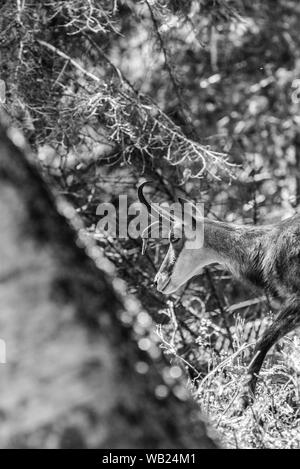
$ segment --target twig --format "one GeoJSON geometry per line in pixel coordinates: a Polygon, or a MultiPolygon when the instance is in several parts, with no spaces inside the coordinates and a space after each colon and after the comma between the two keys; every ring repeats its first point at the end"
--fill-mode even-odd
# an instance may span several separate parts
{"type": "Polygon", "coordinates": [[[201,390],[203,387],[204,383],[220,369],[224,367],[227,363],[231,361],[243,351],[247,348],[248,348],[254,345],[254,343],[249,343],[251,344],[245,344],[241,347],[233,354],[229,357],[224,360],[220,363],[209,373],[205,376],[201,382],[197,391],[197,394],[200,394],[201,390]]]}
{"type": "Polygon", "coordinates": [[[178,100],[179,105],[181,109],[182,116],[187,125],[188,123],[190,126],[192,122],[190,117],[186,113],[184,106],[184,101],[183,103],[182,97],[178,89],[178,85],[177,83],[170,64],[168,58],[167,50],[166,50],[162,36],[160,33],[158,23],[155,16],[153,11],[148,1],[148,0],[145,1],[149,10],[154,27],[160,46],[164,56],[165,67],[167,71],[171,81],[173,88],[178,100]]]}
{"type": "Polygon", "coordinates": [[[117,75],[120,81],[121,82],[125,82],[131,89],[137,96],[139,92],[135,89],[133,85],[123,73],[110,59],[105,53],[103,50],[92,37],[86,33],[82,33],[82,34],[93,46],[106,62],[107,62],[117,75]]]}
{"type": "Polygon", "coordinates": [[[63,52],[54,46],[42,40],[37,39],[37,42],[44,47],[70,62],[71,64],[79,70],[85,75],[90,78],[94,81],[98,83],[102,82],[101,81],[100,78],[84,69],[82,66],[68,55],[63,52]]]}

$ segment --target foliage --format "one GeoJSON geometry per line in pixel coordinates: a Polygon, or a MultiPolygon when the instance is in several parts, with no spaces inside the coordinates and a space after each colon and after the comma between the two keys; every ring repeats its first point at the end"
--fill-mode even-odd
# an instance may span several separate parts
{"type": "MultiPolygon", "coordinates": [[[[81,0],[36,2],[1,2],[0,52],[2,65],[0,78],[5,81],[7,90],[5,108],[14,123],[22,127],[39,156],[38,164],[51,184],[71,201],[84,220],[88,234],[93,237],[97,221],[96,206],[103,200],[117,202],[117,196],[124,193],[136,201],[136,188],[142,177],[154,180],[152,200],[175,200],[178,195],[205,202],[206,215],[217,219],[247,223],[275,221],[294,212],[300,195],[299,78],[300,67],[298,26],[300,17],[300,4],[295,0],[256,0],[146,1],[120,0],[98,2],[81,0]]],[[[154,244],[142,258],[139,240],[98,240],[98,244],[142,303],[143,312],[159,323],[158,331],[162,346],[175,364],[186,371],[201,405],[216,422],[228,445],[286,447],[299,445],[299,436],[295,429],[300,420],[294,402],[298,399],[297,366],[289,361],[285,350],[290,347],[295,351],[299,345],[290,342],[266,364],[257,404],[240,419],[229,418],[226,410],[250,359],[243,347],[261,331],[256,331],[257,321],[271,313],[269,303],[255,292],[249,292],[218,268],[207,269],[178,296],[172,297],[169,302],[155,291],[152,281],[166,247],[154,244]],[[278,365],[291,379],[282,387],[276,379],[278,365]],[[241,340],[236,312],[242,315],[247,333],[241,340]],[[209,377],[200,385],[199,378],[203,376],[209,377]],[[257,416],[265,414],[263,425],[257,416]]]]}

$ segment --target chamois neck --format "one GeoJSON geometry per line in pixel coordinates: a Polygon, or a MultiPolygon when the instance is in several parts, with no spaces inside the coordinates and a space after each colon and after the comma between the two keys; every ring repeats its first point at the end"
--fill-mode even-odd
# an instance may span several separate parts
{"type": "Polygon", "coordinates": [[[205,219],[204,222],[204,246],[213,251],[215,257],[219,263],[225,266],[234,274],[239,277],[246,277],[248,272],[253,272],[259,268],[257,260],[260,252],[261,242],[262,238],[268,228],[242,225],[237,225],[205,219]]]}

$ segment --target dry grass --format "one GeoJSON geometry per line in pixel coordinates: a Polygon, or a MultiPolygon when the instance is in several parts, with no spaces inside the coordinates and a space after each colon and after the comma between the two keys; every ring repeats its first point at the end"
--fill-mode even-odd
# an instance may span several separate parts
{"type": "Polygon", "coordinates": [[[236,326],[234,336],[234,351],[229,350],[218,353],[211,345],[211,329],[204,324],[198,328],[200,335],[196,341],[199,345],[197,359],[199,374],[191,378],[189,371],[196,369],[195,359],[190,365],[183,356],[182,337],[178,329],[178,324],[172,321],[164,331],[164,336],[160,327],[160,335],[163,347],[171,358],[186,369],[189,375],[188,386],[191,390],[201,409],[207,416],[220,435],[224,446],[230,448],[245,448],[294,449],[300,447],[300,437],[299,433],[300,421],[299,395],[300,383],[299,377],[300,369],[300,342],[299,335],[291,334],[280,342],[268,355],[260,374],[254,403],[240,414],[238,410],[238,403],[241,392],[241,384],[247,373],[247,366],[251,357],[250,351],[253,344],[248,342],[239,334],[240,328],[239,320],[236,326]],[[205,364],[208,371],[201,374],[200,369],[205,364]]]}

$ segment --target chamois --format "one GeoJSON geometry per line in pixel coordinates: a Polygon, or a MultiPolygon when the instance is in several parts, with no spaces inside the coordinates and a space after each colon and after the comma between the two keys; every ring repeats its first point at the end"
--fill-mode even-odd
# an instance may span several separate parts
{"type": "MultiPolygon", "coordinates": [[[[206,218],[198,219],[199,215],[194,216],[193,203],[187,204],[181,200],[180,202],[189,213],[189,217],[179,217],[175,214],[168,216],[165,211],[156,206],[155,211],[170,222],[169,241],[169,248],[160,268],[155,277],[155,282],[159,291],[167,295],[171,294],[189,280],[200,272],[203,267],[213,263],[219,263],[231,272],[239,279],[266,291],[280,306],[279,313],[273,322],[265,331],[256,344],[253,357],[248,370],[243,399],[245,406],[249,403],[255,392],[257,377],[267,353],[277,341],[300,325],[300,215],[295,215],[274,225],[258,226],[238,225],[215,221],[206,218]],[[203,232],[198,246],[189,247],[188,242],[195,234],[194,229],[198,220],[198,229],[203,232]]],[[[152,207],[143,194],[145,182],[138,187],[138,194],[140,202],[146,206],[149,212],[152,207]]],[[[142,237],[147,238],[150,233],[146,230],[142,237]]]]}

